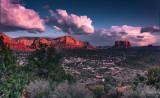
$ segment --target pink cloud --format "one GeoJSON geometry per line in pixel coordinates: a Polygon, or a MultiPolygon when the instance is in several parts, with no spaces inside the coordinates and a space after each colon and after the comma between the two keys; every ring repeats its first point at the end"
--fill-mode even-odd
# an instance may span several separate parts
{"type": "Polygon", "coordinates": [[[56,30],[61,31],[63,30],[59,28],[60,27],[54,26],[53,26],[56,30]]]}
{"type": "Polygon", "coordinates": [[[16,30],[27,30],[31,32],[43,32],[45,31],[44,20],[39,17],[38,13],[33,10],[29,9],[27,9],[23,6],[19,4],[14,4],[10,1],[12,0],[1,0],[1,11],[0,13],[1,15],[0,19],[1,17],[0,26],[0,30],[5,32],[6,30],[6,32],[16,30]]]}
{"type": "Polygon", "coordinates": [[[142,27],[136,27],[124,25],[122,26],[113,26],[109,29],[97,29],[96,28],[95,33],[99,33],[99,35],[100,39],[103,35],[103,38],[106,38],[106,42],[108,40],[116,41],[117,40],[127,40],[132,41],[130,42],[134,45],[145,46],[143,45],[153,44],[157,42],[158,36],[153,35],[148,32],[144,33],[141,33],[141,31],[142,27]]]}
{"type": "Polygon", "coordinates": [[[46,24],[47,24],[54,27],[55,29],[55,27],[62,31],[66,33],[73,34],[89,34],[94,33],[94,27],[92,25],[92,20],[86,16],[79,16],[72,14],[68,14],[66,11],[66,10],[57,9],[57,11],[56,9],[57,13],[55,13],[51,10],[49,10],[49,12],[52,17],[47,17],[46,20],[46,24]]]}

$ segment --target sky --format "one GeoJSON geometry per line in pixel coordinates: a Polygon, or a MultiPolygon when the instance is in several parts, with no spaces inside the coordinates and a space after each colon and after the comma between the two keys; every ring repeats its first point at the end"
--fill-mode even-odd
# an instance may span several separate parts
{"type": "Polygon", "coordinates": [[[52,37],[54,38],[67,35],[72,36],[81,41],[87,41],[96,46],[109,46],[114,45],[115,40],[129,40],[133,46],[142,46],[150,44],[156,45],[160,45],[160,0],[1,0],[0,13],[0,32],[2,32],[9,36],[13,37],[26,36],[48,37],[52,37]]]}

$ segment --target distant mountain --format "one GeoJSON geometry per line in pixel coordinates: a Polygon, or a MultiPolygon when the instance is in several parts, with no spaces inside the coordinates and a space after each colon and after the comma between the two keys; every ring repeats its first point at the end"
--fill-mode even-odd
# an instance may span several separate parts
{"type": "Polygon", "coordinates": [[[71,36],[65,36],[54,39],[55,38],[50,38],[34,37],[24,37],[10,38],[10,37],[5,35],[2,33],[0,33],[0,36],[3,36],[4,38],[4,42],[9,44],[11,48],[11,49],[16,50],[27,50],[25,51],[29,50],[29,51],[31,50],[32,51],[38,47],[39,45],[39,43],[41,43],[49,45],[53,44],[58,50],[60,48],[65,49],[80,49],[78,48],[83,49],[93,49],[97,48],[93,46],[88,42],[83,42],[79,41],[73,37],[71,36]]]}
{"type": "Polygon", "coordinates": [[[97,49],[108,49],[112,47],[113,46],[96,46],[97,49]]]}
{"type": "Polygon", "coordinates": [[[19,41],[20,42],[16,42],[12,41],[12,38],[8,37],[10,36],[7,36],[4,34],[0,32],[0,37],[3,36],[4,40],[3,39],[4,43],[5,43],[9,45],[11,49],[16,50],[30,51],[32,51],[34,50],[27,47],[22,43],[19,41]]]}

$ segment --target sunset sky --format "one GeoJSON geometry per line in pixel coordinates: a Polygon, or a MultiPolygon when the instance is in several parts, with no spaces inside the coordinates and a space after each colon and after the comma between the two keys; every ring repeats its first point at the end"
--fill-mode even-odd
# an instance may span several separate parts
{"type": "Polygon", "coordinates": [[[27,36],[47,37],[51,37],[55,38],[61,36],[67,35],[72,36],[81,41],[89,41],[93,45],[99,46],[103,45],[107,46],[114,45],[115,40],[127,40],[131,41],[132,45],[137,46],[142,46],[150,44],[156,45],[160,45],[160,19],[159,21],[160,15],[160,0],[1,0],[0,5],[1,3],[0,10],[0,31],[12,37],[27,36]]]}

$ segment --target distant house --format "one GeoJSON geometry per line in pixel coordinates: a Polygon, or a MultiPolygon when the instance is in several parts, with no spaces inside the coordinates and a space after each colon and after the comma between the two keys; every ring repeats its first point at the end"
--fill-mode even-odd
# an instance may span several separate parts
{"type": "Polygon", "coordinates": [[[96,75],[96,78],[100,79],[104,77],[102,76],[96,75]]]}

